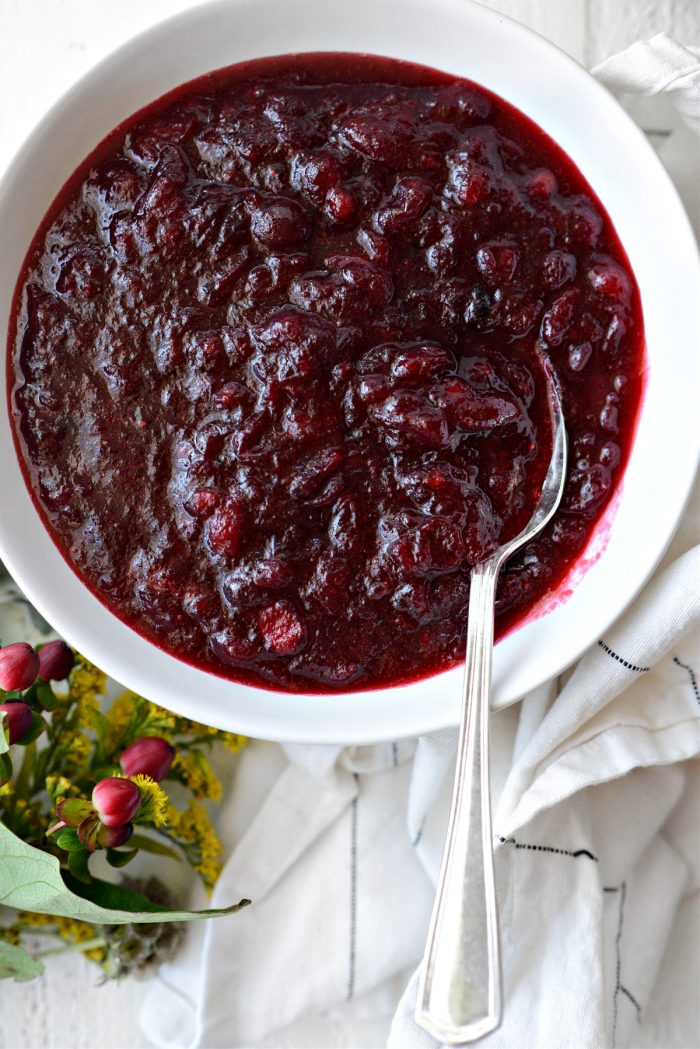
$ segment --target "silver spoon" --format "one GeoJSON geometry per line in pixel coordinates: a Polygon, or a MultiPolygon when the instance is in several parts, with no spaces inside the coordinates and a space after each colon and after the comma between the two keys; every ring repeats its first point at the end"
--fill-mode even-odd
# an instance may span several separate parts
{"type": "Polygon", "coordinates": [[[493,867],[489,761],[489,721],[496,584],[501,567],[511,555],[541,531],[558,508],[564,487],[567,455],[567,441],[559,389],[548,358],[544,362],[553,437],[553,451],[538,505],[526,529],[473,569],[469,602],[464,689],[456,771],[447,836],[423,962],[416,1015],[416,1022],[441,1042],[457,1046],[480,1039],[500,1025],[502,1009],[502,984],[493,867]]]}

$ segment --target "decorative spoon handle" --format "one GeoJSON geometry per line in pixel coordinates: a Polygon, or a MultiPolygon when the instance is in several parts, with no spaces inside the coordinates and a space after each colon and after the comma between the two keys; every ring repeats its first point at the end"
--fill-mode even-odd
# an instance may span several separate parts
{"type": "Polygon", "coordinates": [[[424,959],[416,1016],[417,1022],[441,1042],[457,1045],[477,1040],[499,1026],[502,1003],[498,924],[494,888],[489,770],[489,708],[493,646],[495,588],[502,559],[497,555],[473,568],[471,579],[462,718],[458,748],[456,775],[445,848],[424,959]]]}
{"type": "Polygon", "coordinates": [[[415,1020],[438,1040],[457,1046],[483,1037],[500,1024],[502,1006],[502,988],[493,867],[489,763],[489,721],[496,585],[500,568],[508,558],[541,531],[552,518],[561,501],[566,476],[567,438],[559,387],[548,357],[541,357],[547,385],[552,431],[552,455],[535,510],[526,528],[472,570],[467,632],[465,681],[454,790],[446,843],[424,958],[415,1020]]]}

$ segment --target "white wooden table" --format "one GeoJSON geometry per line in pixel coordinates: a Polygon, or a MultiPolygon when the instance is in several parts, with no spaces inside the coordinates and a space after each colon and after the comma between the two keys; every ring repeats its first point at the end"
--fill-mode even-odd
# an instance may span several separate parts
{"type": "MultiPolygon", "coordinates": [[[[0,175],[27,132],[59,95],[104,55],[141,30],[174,13],[196,4],[195,0],[61,0],[0,0],[0,175]]],[[[97,970],[78,955],[53,959],[42,978],[28,985],[3,984],[0,1014],[0,1049],[132,1049],[146,1045],[138,1027],[138,1010],[144,984],[134,981],[97,987],[97,970]]],[[[542,33],[588,67],[639,39],[666,30],[685,43],[700,44],[700,0],[481,0],[486,4],[542,33]]]]}

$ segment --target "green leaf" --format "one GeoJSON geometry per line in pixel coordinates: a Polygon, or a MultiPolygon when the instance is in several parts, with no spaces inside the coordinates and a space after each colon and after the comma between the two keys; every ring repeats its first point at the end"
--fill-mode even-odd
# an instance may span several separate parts
{"type": "MultiPolygon", "coordinates": [[[[64,882],[57,857],[26,844],[0,823],[0,903],[14,908],[69,917],[98,924],[122,924],[130,922],[185,921],[232,914],[250,901],[244,900],[227,908],[198,911],[173,910],[169,911],[156,906],[137,893],[131,893],[122,888],[93,880],[90,886],[81,884],[72,873],[66,873],[64,882]]],[[[71,852],[68,859],[81,854],[71,852]]]]}
{"type": "Polygon", "coordinates": [[[74,884],[70,874],[64,874],[64,879],[67,886],[77,895],[90,902],[110,911],[133,913],[144,912],[151,914],[161,914],[167,909],[150,901],[142,894],[135,890],[96,878],[92,878],[89,884],[74,884]]]}
{"type": "Polygon", "coordinates": [[[83,845],[79,840],[76,828],[72,827],[66,827],[59,832],[54,839],[56,844],[61,848],[67,851],[74,851],[84,849],[83,845]]]}
{"type": "Polygon", "coordinates": [[[6,723],[6,716],[5,712],[0,712],[0,755],[5,754],[9,749],[9,744],[6,723]]]}
{"type": "MultiPolygon", "coordinates": [[[[12,777],[13,769],[11,760],[8,753],[0,751],[0,786],[1,786],[8,782],[12,777]]],[[[4,732],[0,731],[0,740],[5,741],[5,736],[4,732]]]]}
{"type": "MultiPolygon", "coordinates": [[[[208,910],[196,912],[182,911],[170,911],[161,905],[154,903],[137,891],[99,879],[93,878],[89,886],[73,885],[70,875],[66,875],[66,884],[84,898],[113,913],[124,913],[132,915],[133,921],[154,921],[159,920],[153,915],[159,915],[161,921],[184,921],[202,917],[215,917],[234,912],[248,905],[250,900],[242,900],[237,904],[222,910],[208,910]]],[[[123,916],[122,921],[129,920],[123,916]]]]}
{"type": "Polygon", "coordinates": [[[113,776],[122,776],[122,769],[117,765],[103,765],[101,764],[91,770],[91,779],[97,782],[105,778],[113,776]]]}
{"type": "Polygon", "coordinates": [[[193,749],[190,754],[200,771],[206,776],[211,775],[211,764],[203,753],[199,750],[193,749]]]}
{"type": "Polygon", "coordinates": [[[105,850],[106,860],[112,867],[119,868],[126,866],[136,855],[139,849],[120,850],[109,848],[105,850]]]}
{"type": "Polygon", "coordinates": [[[36,698],[43,709],[47,711],[53,711],[57,704],[57,699],[50,685],[41,679],[36,686],[36,698]]]}
{"type": "Polygon", "coordinates": [[[65,798],[57,804],[56,809],[59,819],[65,822],[71,826],[77,827],[82,821],[94,813],[93,807],[90,801],[82,798],[65,798]]]}
{"type": "Polygon", "coordinates": [[[152,838],[142,834],[134,833],[129,840],[129,844],[134,847],[153,854],[171,858],[181,863],[183,857],[174,849],[152,838]]]}
{"type": "Polygon", "coordinates": [[[90,874],[88,865],[90,856],[86,849],[69,851],[68,858],[68,868],[73,877],[82,883],[89,884],[92,879],[90,874]]]}
{"type": "Polygon", "coordinates": [[[27,982],[44,972],[44,966],[42,962],[34,957],[22,947],[14,945],[0,940],[0,979],[12,978],[17,982],[27,982]]]}
{"type": "Polygon", "coordinates": [[[99,710],[90,708],[89,715],[92,721],[96,734],[101,754],[104,750],[105,741],[111,729],[111,725],[107,717],[99,710]]]}
{"type": "Polygon", "coordinates": [[[36,692],[37,684],[36,682],[27,689],[22,692],[15,692],[17,698],[33,707],[36,701],[36,692]]]}

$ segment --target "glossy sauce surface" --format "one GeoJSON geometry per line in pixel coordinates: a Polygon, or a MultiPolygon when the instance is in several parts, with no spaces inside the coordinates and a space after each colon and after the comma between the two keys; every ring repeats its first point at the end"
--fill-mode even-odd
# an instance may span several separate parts
{"type": "Polygon", "coordinates": [[[508,564],[499,584],[497,630],[511,626],[561,579],[582,549],[621,475],[633,433],[645,362],[638,290],[610,221],[573,163],[535,125],[503,101],[468,82],[386,59],[332,55],[263,60],[188,84],[118,129],[75,174],[42,224],[19,282],[11,345],[10,392],[20,454],[36,502],[62,552],[96,594],[133,627],[183,659],[234,678],[292,690],[317,691],[378,686],[434,673],[462,659],[471,566],[525,525],[536,503],[552,446],[539,352],[549,353],[563,388],[572,460],[563,505],[552,525],[508,564]]]}

